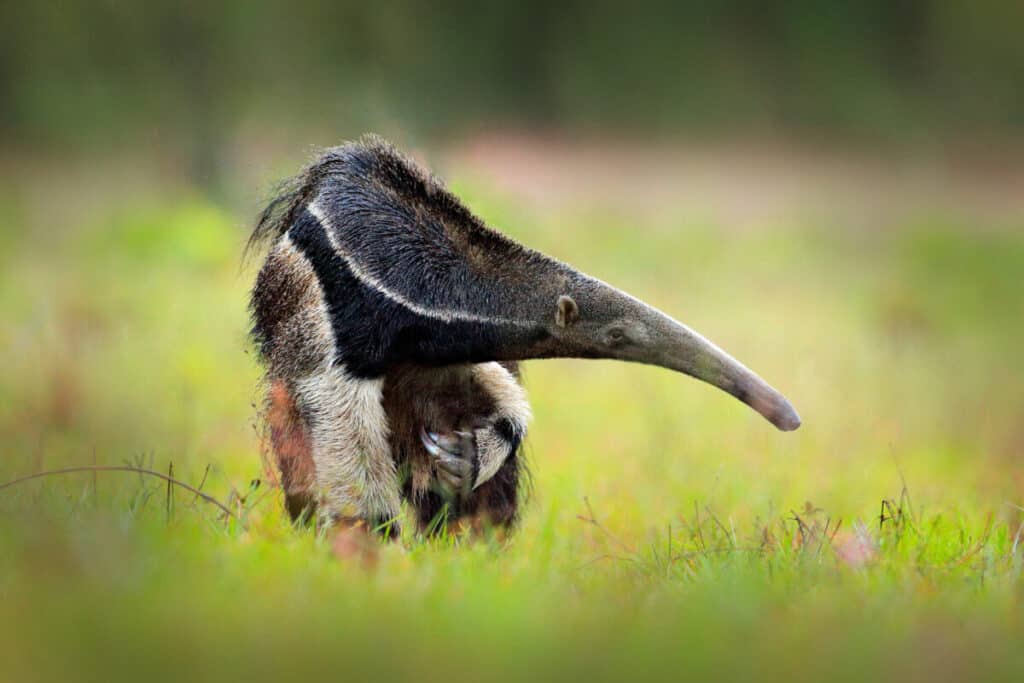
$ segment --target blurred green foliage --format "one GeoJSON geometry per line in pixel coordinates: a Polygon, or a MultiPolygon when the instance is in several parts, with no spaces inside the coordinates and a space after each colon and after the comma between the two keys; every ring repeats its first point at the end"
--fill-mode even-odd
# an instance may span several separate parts
{"type": "Polygon", "coordinates": [[[531,126],[662,131],[733,128],[834,132],[906,140],[946,130],[1020,131],[1024,121],[1024,47],[1018,33],[1024,22],[1024,4],[999,0],[863,0],[859,2],[782,0],[765,3],[609,2],[420,3],[389,0],[380,2],[264,1],[126,3],[118,0],[73,1],[57,3],[6,3],[2,16],[6,31],[0,46],[0,129],[10,142],[108,145],[110,131],[170,147],[186,145],[198,158],[240,122],[284,120],[318,126],[382,129],[385,123],[434,134],[501,122],[531,126]]]}

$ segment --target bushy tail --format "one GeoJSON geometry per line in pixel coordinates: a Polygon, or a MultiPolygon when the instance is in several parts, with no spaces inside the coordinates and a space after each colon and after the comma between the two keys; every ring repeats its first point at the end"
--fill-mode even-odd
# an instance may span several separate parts
{"type": "Polygon", "coordinates": [[[317,161],[307,167],[297,175],[282,182],[275,189],[271,199],[259,215],[255,227],[246,244],[243,260],[247,260],[253,253],[263,246],[275,240],[286,232],[294,221],[299,210],[314,197],[322,171],[322,165],[317,161]]]}
{"type": "Polygon", "coordinates": [[[260,247],[275,240],[285,233],[294,222],[299,212],[316,197],[323,180],[334,171],[347,167],[362,173],[371,173],[379,165],[402,168],[407,175],[416,176],[415,164],[404,157],[382,138],[372,134],[362,136],[359,140],[320,151],[311,163],[298,174],[277,186],[270,201],[259,215],[256,226],[247,243],[244,253],[243,262],[260,247]]]}

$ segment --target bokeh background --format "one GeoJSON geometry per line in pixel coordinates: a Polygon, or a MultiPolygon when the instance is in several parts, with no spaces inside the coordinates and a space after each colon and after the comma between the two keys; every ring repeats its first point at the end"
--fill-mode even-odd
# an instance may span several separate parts
{"type": "Polygon", "coordinates": [[[136,464],[171,473],[221,499],[243,519],[232,523],[185,492],[126,473],[71,474],[0,488],[0,680],[99,678],[261,677],[385,674],[438,678],[698,676],[937,680],[1021,675],[1024,454],[1024,58],[1024,4],[1008,0],[713,3],[228,2],[95,0],[0,5],[0,481],[64,466],[136,464]],[[275,185],[321,149],[368,132],[381,133],[437,171],[490,225],[631,292],[697,328],[789,395],[806,422],[796,434],[780,434],[731,398],[667,371],[605,362],[549,361],[527,365],[526,381],[536,414],[529,443],[534,494],[512,545],[406,539],[383,550],[375,573],[332,560],[329,540],[289,525],[260,457],[258,368],[247,338],[247,293],[257,265],[240,259],[251,222],[275,185]]]}

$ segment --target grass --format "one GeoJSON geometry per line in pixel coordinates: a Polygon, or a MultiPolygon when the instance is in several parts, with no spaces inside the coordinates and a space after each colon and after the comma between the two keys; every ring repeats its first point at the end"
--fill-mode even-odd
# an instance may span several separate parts
{"type": "Polygon", "coordinates": [[[289,524],[261,466],[254,422],[258,371],[246,340],[245,294],[253,272],[238,267],[245,218],[180,189],[143,193],[126,207],[95,199],[89,210],[54,226],[12,198],[0,197],[6,231],[0,232],[0,340],[5,370],[0,376],[0,482],[47,469],[100,465],[149,468],[201,489],[235,515],[159,478],[127,471],[71,472],[0,489],[0,676],[1,680],[357,679],[381,675],[422,680],[548,678],[1018,680],[1024,673],[1024,513],[1024,386],[1017,356],[1024,325],[1024,225],[1016,215],[982,224],[926,206],[870,231],[811,228],[808,215],[740,232],[674,209],[637,220],[583,206],[539,212],[478,185],[456,183],[473,208],[516,237],[633,292],[702,331],[782,389],[803,414],[805,426],[783,435],[726,395],[662,370],[607,362],[545,361],[528,365],[526,379],[536,415],[529,441],[534,487],[521,530],[507,547],[452,536],[426,541],[409,534],[383,550],[375,572],[336,562],[326,539],[289,524]]]}

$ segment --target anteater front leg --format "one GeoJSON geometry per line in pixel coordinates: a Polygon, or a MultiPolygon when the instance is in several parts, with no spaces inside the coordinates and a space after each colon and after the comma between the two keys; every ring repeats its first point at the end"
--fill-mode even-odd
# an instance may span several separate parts
{"type": "Polygon", "coordinates": [[[493,531],[500,539],[519,522],[520,504],[524,489],[525,465],[520,449],[516,448],[503,462],[497,473],[473,491],[469,497],[461,502],[459,511],[458,524],[467,526],[478,536],[493,531]]]}
{"type": "Polygon", "coordinates": [[[317,492],[320,523],[352,525],[361,523],[390,537],[397,537],[400,496],[398,479],[390,448],[388,422],[381,403],[382,380],[353,378],[342,367],[336,365],[294,382],[297,407],[308,423],[317,492]]]}
{"type": "Polygon", "coordinates": [[[385,401],[395,433],[393,449],[400,461],[409,465],[410,475],[406,482],[405,493],[416,509],[421,531],[434,532],[457,520],[462,522],[474,517],[474,526],[490,525],[509,526],[516,520],[520,466],[518,453],[530,416],[525,394],[518,381],[517,368],[493,362],[438,369],[411,369],[391,378],[385,401]]]}
{"type": "Polygon", "coordinates": [[[468,526],[475,533],[484,533],[492,529],[502,533],[517,523],[524,470],[520,451],[524,425],[518,425],[504,415],[493,424],[480,427],[470,432],[441,433],[423,432],[421,438],[436,474],[430,490],[421,500],[417,508],[421,530],[438,531],[445,525],[457,528],[468,526]],[[481,463],[497,463],[496,471],[482,473],[481,463]]]}

